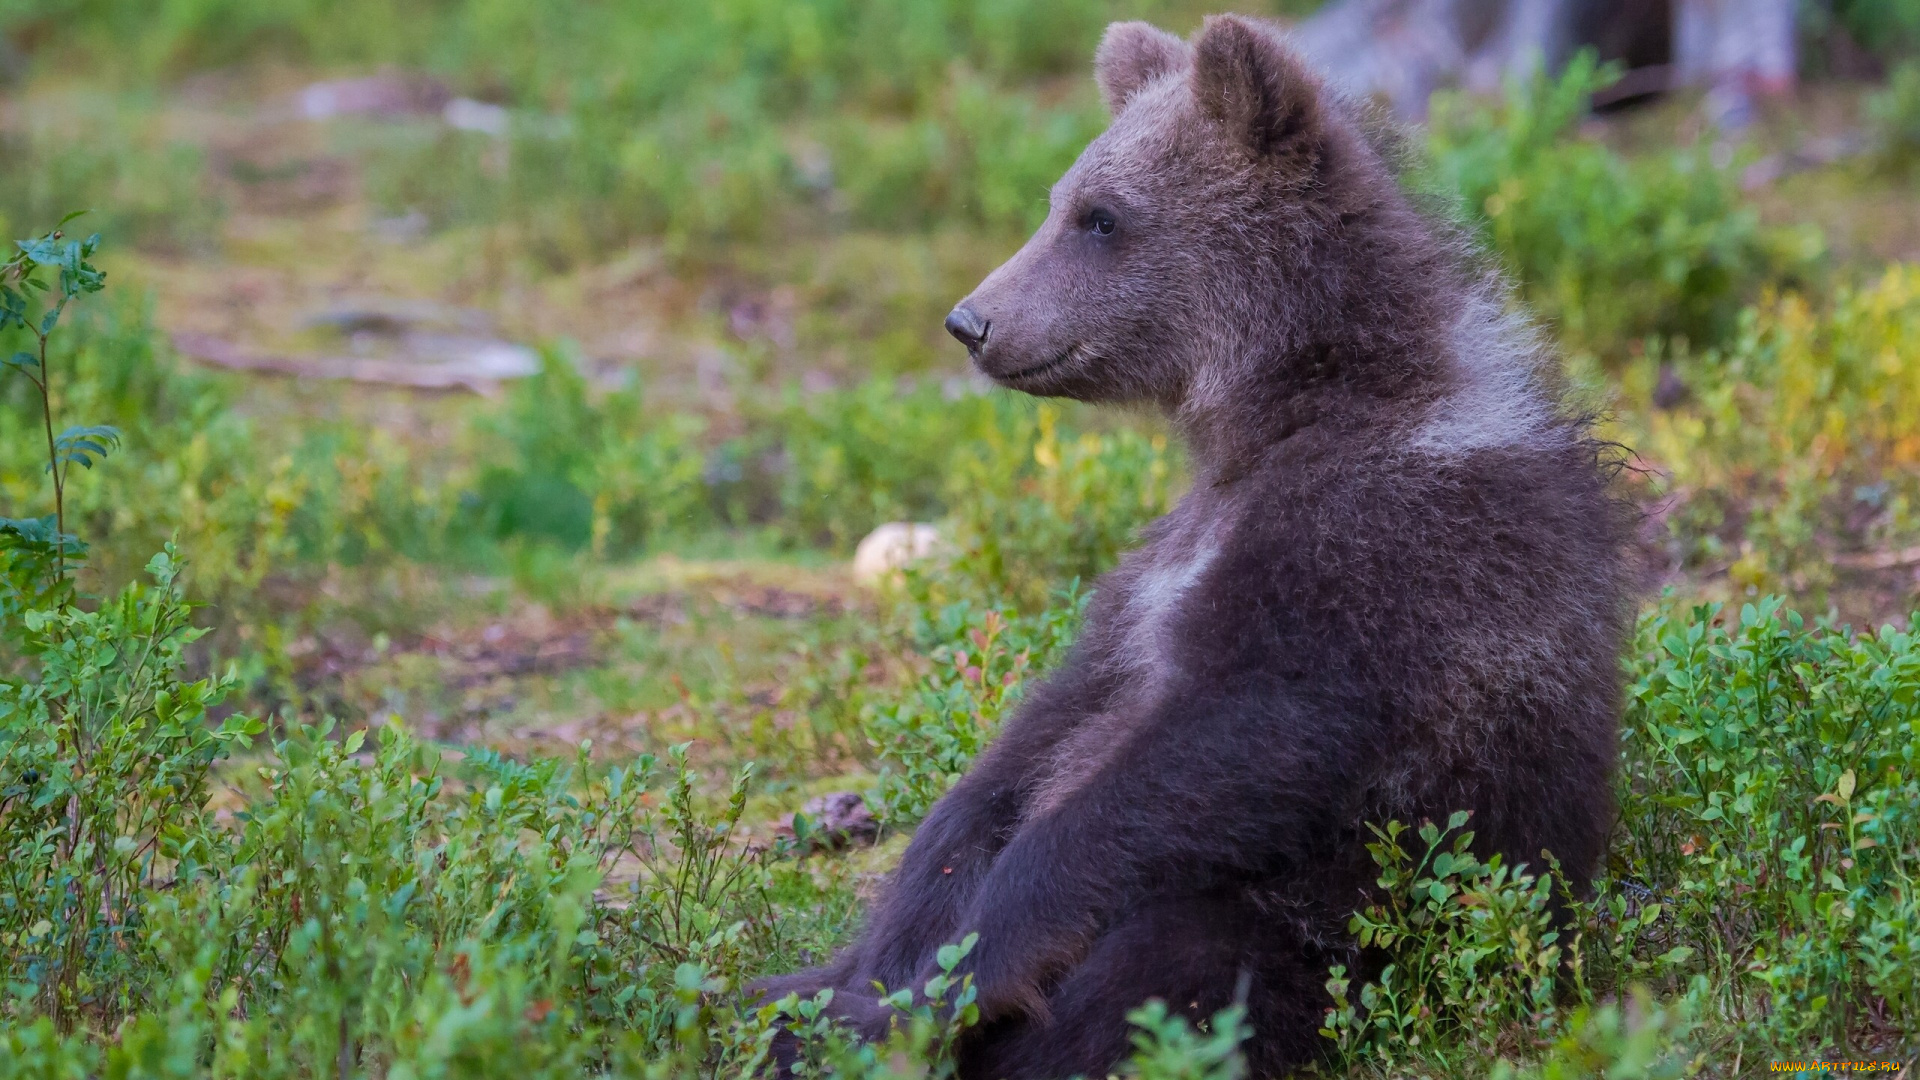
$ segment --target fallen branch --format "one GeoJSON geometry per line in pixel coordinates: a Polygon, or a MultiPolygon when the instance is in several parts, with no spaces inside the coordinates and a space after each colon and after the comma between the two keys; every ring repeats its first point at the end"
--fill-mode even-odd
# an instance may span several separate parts
{"type": "Polygon", "coordinates": [[[1836,556],[1834,564],[1845,569],[1864,570],[1883,570],[1920,565],[1920,544],[1896,550],[1836,556]]]}
{"type": "Polygon", "coordinates": [[[182,333],[172,336],[172,344],[179,353],[195,361],[223,368],[285,375],[299,378],[340,380],[432,390],[462,389],[489,396],[497,392],[501,380],[533,374],[538,368],[538,359],[524,347],[486,339],[471,343],[470,354],[460,358],[421,362],[338,356],[288,356],[255,352],[209,334],[182,333]]]}

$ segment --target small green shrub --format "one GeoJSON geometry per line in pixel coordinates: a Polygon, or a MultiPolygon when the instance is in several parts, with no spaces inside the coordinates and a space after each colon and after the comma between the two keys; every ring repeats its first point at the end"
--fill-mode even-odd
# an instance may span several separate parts
{"type": "MultiPolygon", "coordinates": [[[[119,430],[123,450],[96,466],[64,494],[69,531],[90,538],[83,585],[109,591],[138,572],[150,554],[170,541],[201,554],[189,567],[186,586],[195,600],[220,606],[230,631],[284,616],[266,585],[323,574],[329,564],[379,564],[405,558],[445,558],[459,549],[453,527],[458,471],[441,469],[385,432],[340,420],[293,426],[262,423],[245,408],[234,379],[192,370],[167,348],[146,305],[117,299],[73,313],[55,365],[65,409],[119,430]]],[[[39,395],[25,378],[0,385],[0,499],[10,506],[39,505],[46,477],[39,395]]]]}
{"type": "Polygon", "coordinates": [[[770,1020],[774,1016],[797,1037],[798,1053],[792,1072],[796,1077],[884,1077],[905,1074],[947,1080],[956,1074],[955,1052],[960,1035],[979,1022],[979,1012],[971,975],[954,978],[953,972],[977,942],[977,935],[970,934],[960,942],[942,946],[935,956],[942,973],[933,976],[917,991],[902,987],[880,999],[896,1012],[889,1036],[883,1044],[864,1043],[833,1023],[825,1010],[836,991],[824,989],[811,1000],[801,1002],[794,993],[763,1008],[762,1015],[770,1020]]]}
{"type": "Polygon", "coordinates": [[[1019,425],[1015,408],[1006,399],[967,395],[951,398],[935,385],[902,392],[891,380],[874,378],[849,389],[803,395],[791,390],[772,403],[747,406],[747,433],[719,444],[705,438],[705,424],[693,416],[649,412],[636,389],[595,390],[565,358],[550,354],[541,373],[514,386],[502,411],[482,421],[493,462],[480,471],[464,505],[469,518],[493,538],[528,537],[607,555],[629,554],[663,538],[695,533],[724,519],[743,526],[764,525],[793,546],[825,545],[845,552],[874,527],[889,520],[936,518],[943,513],[957,453],[998,430],[1019,425]]]}
{"type": "Polygon", "coordinates": [[[1803,5],[1803,17],[1817,22],[1826,19],[1843,26],[1856,42],[1883,56],[1911,55],[1920,45],[1920,12],[1903,0],[1837,0],[1827,5],[1803,5]]]}
{"type": "Polygon", "coordinates": [[[838,188],[858,224],[887,228],[923,227],[938,221],[959,221],[1010,237],[1035,228],[1046,213],[1046,192],[1086,143],[1103,129],[1107,120],[1095,102],[1081,98],[1069,108],[1043,106],[1036,95],[994,85],[979,76],[957,70],[917,117],[903,122],[869,118],[845,118],[828,127],[823,137],[838,188]]]}
{"type": "Polygon", "coordinates": [[[1685,1044],[1694,1027],[1690,1019],[1690,998],[1671,1003],[1656,1003],[1644,989],[1635,989],[1624,1002],[1615,1001],[1577,1008],[1567,1022],[1565,1033],[1556,1038],[1541,1059],[1519,1067],[1502,1057],[1490,1072],[1491,1080],[1613,1080],[1629,1076],[1645,1080],[1678,1080],[1701,1073],[1705,1055],[1691,1052],[1685,1044]]]}
{"type": "Polygon", "coordinates": [[[1111,567],[1141,528],[1170,509],[1183,476],[1179,460],[1164,437],[1126,428],[1104,433],[1062,431],[1059,410],[1046,405],[983,434],[952,472],[949,528],[955,549],[953,579],[994,603],[1010,602],[1025,612],[1045,609],[1063,582],[1089,579],[1111,567]]]}
{"type": "MultiPolygon", "coordinates": [[[[154,1054],[197,1076],[309,1076],[367,1069],[405,1076],[450,1069],[464,1075],[571,1075],[595,1062],[698,1061],[708,1052],[751,1054],[761,1028],[713,995],[737,985],[702,971],[737,971],[781,955],[767,901],[770,877],[763,853],[730,840],[745,805],[744,778],[716,817],[700,810],[683,749],[671,759],[669,784],[656,792],[654,759],[586,775],[549,759],[523,765],[481,752],[444,776],[437,752],[390,726],[364,755],[364,730],[338,740],[328,728],[300,728],[281,742],[231,827],[208,814],[206,768],[224,746],[260,729],[236,717],[215,733],[199,723],[220,684],[180,685],[177,631],[132,682],[110,661],[63,681],[64,660],[49,661],[46,700],[97,699],[97,712],[84,716],[15,705],[2,713],[8,765],[45,770],[25,799],[53,791],[32,814],[9,807],[4,820],[11,866],[0,904],[16,1055],[86,1055],[46,1045],[36,1015],[72,1030],[121,1033],[106,1055],[125,1069],[154,1054]],[[75,757],[70,736],[90,723],[106,738],[75,757]],[[594,889],[623,864],[630,884],[594,889]]],[[[178,594],[133,591],[114,610],[172,621],[158,629],[72,612],[63,621],[86,631],[67,651],[131,664],[146,636],[179,630],[178,594]]],[[[16,770],[6,797],[23,797],[16,770]]]]}
{"type": "Polygon", "coordinates": [[[1356,990],[1344,969],[1333,970],[1326,1034],[1346,1064],[1382,1071],[1457,1074],[1477,1061],[1502,1058],[1498,1076],[1688,1075],[1704,1052],[1745,1058],[1886,1057],[1913,1052],[1920,950],[1920,813],[1920,637],[1890,628],[1862,637],[1828,626],[1808,628],[1773,598],[1730,615],[1706,606],[1683,614],[1662,607],[1643,620],[1630,664],[1634,678],[1623,733],[1618,825],[1607,867],[1590,898],[1557,905],[1553,878],[1474,859],[1463,813],[1441,828],[1427,822],[1410,850],[1397,823],[1375,829],[1380,895],[1351,925],[1383,966],[1356,990]]]}
{"type": "Polygon", "coordinates": [[[1591,93],[1611,80],[1584,52],[1556,80],[1542,77],[1509,86],[1503,106],[1490,110],[1464,97],[1439,96],[1434,103],[1426,170],[1416,181],[1446,200],[1457,199],[1468,224],[1503,261],[1527,303],[1557,331],[1564,346],[1617,358],[1631,341],[1648,335],[1683,336],[1704,347],[1728,335],[1739,310],[1765,283],[1808,271],[1819,252],[1818,236],[1803,231],[1766,229],[1740,195],[1736,176],[1711,164],[1704,146],[1628,158],[1576,133],[1591,93]]]}
{"type": "MultiPolygon", "coordinates": [[[[0,336],[13,332],[15,339],[28,346],[9,355],[3,365],[31,385],[45,442],[42,460],[51,488],[52,515],[36,519],[0,519],[0,531],[10,552],[19,556],[43,554],[51,559],[50,576],[56,587],[67,583],[69,562],[78,562],[84,551],[68,529],[65,492],[75,463],[89,470],[120,444],[120,430],[110,425],[79,425],[68,427],[56,421],[56,400],[65,405],[66,384],[57,383],[48,344],[73,300],[103,290],[106,276],[88,261],[100,245],[98,233],[84,240],[66,239],[58,227],[42,237],[17,243],[18,250],[0,269],[0,336]]],[[[62,227],[79,214],[71,214],[61,221],[62,227]]]]}
{"type": "Polygon", "coordinates": [[[1725,614],[1703,607],[1684,617],[1662,611],[1641,626],[1624,751],[1621,834],[1614,850],[1614,877],[1661,905],[1662,916],[1646,937],[1651,947],[1681,948],[1723,988],[1723,1010],[1759,1042],[1780,1046],[1870,1047],[1885,1034],[1920,1031],[1920,892],[1920,813],[1920,639],[1892,628],[1859,637],[1831,627],[1808,628],[1774,598],[1725,614]]]}
{"type": "Polygon", "coordinates": [[[1743,314],[1724,348],[1708,351],[1649,349],[1623,371],[1618,437],[1662,472],[1672,496],[1666,523],[1684,565],[1726,565],[1731,585],[1753,593],[1778,592],[1819,600],[1836,581],[1836,562],[1863,549],[1897,548],[1912,542],[1920,498],[1914,466],[1919,463],[1920,367],[1912,359],[1920,345],[1920,271],[1898,264],[1862,287],[1843,290],[1829,303],[1817,305],[1795,294],[1770,297],[1743,314]],[[1687,388],[1684,399],[1660,408],[1653,401],[1664,367],[1687,388]]]}
{"type": "Polygon", "coordinates": [[[206,250],[225,211],[213,188],[202,151],[191,143],[171,136],[154,94],[114,95],[93,87],[57,93],[21,102],[9,123],[0,129],[0,153],[10,165],[0,172],[0,232],[54,219],[73,205],[95,207],[93,223],[101,232],[124,238],[143,248],[174,252],[206,250]]]}
{"type": "Polygon", "coordinates": [[[1254,1033],[1244,1021],[1244,1008],[1236,1004],[1214,1015],[1196,1031],[1184,1017],[1170,1010],[1164,1002],[1154,998],[1129,1014],[1127,1018],[1137,1029],[1133,1039],[1136,1050],[1117,1075],[1144,1080],[1240,1080],[1248,1071],[1238,1046],[1254,1033]]]}
{"type": "Polygon", "coordinates": [[[1457,811],[1443,828],[1427,821],[1414,831],[1419,843],[1408,848],[1401,839],[1409,830],[1398,821],[1372,827],[1377,840],[1367,846],[1379,868],[1380,900],[1354,916],[1351,927],[1363,949],[1374,949],[1388,959],[1381,971],[1351,999],[1345,969],[1336,966],[1327,985],[1334,1001],[1322,1031],[1348,1063],[1370,1062],[1388,1069],[1421,1061],[1450,1069],[1492,1056],[1516,1041],[1527,1050],[1558,1029],[1568,955],[1554,922],[1555,875],[1504,865],[1498,856],[1483,863],[1469,851],[1474,833],[1463,830],[1468,814],[1457,811]]]}
{"type": "Polygon", "coordinates": [[[921,604],[917,636],[933,667],[909,696],[900,701],[868,706],[861,724],[882,765],[877,790],[869,797],[879,816],[889,825],[908,827],[923,818],[935,800],[956,782],[998,730],[1001,718],[1018,699],[1024,678],[1053,666],[1064,654],[1078,626],[1086,596],[1071,588],[1057,605],[1037,615],[1026,616],[961,600],[936,608],[921,604]]]}
{"type": "Polygon", "coordinates": [[[156,957],[144,947],[150,891],[226,868],[228,853],[207,811],[214,762],[262,731],[262,724],[237,713],[210,725],[208,711],[236,688],[233,675],[189,682],[181,679],[184,649],[197,637],[178,583],[179,566],[170,550],[150,562],[151,586],[131,585],[93,613],[64,605],[31,609],[23,617],[24,639],[15,643],[39,662],[35,678],[0,682],[0,928],[12,989],[31,993],[37,1011],[68,1025],[82,1018],[108,1022],[132,1008],[155,976],[156,957]]]}
{"type": "Polygon", "coordinates": [[[716,496],[708,487],[704,421],[685,414],[660,414],[649,409],[637,384],[606,391],[594,389],[568,356],[549,349],[538,374],[514,384],[501,411],[481,419],[483,465],[461,500],[461,521],[492,541],[521,538],[552,543],[568,550],[590,549],[597,556],[625,556],[671,537],[699,531],[715,522],[716,496]]]}
{"type": "Polygon", "coordinates": [[[1901,64],[1893,71],[1886,87],[1867,100],[1867,118],[1874,142],[1874,154],[1880,168],[1897,175],[1910,175],[1920,163],[1920,60],[1910,60],[1901,64]]]}
{"type": "Polygon", "coordinates": [[[845,552],[875,526],[891,520],[926,520],[940,516],[947,510],[950,478],[965,448],[1017,422],[1019,407],[1002,396],[949,395],[938,385],[920,385],[903,392],[891,380],[875,378],[847,390],[801,396],[788,393],[779,404],[753,417],[754,429],[732,453],[759,461],[772,489],[768,516],[790,543],[829,546],[845,552]]]}

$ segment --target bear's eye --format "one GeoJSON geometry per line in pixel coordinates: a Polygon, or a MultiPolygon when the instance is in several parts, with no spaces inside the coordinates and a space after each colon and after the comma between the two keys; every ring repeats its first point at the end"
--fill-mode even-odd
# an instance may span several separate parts
{"type": "Polygon", "coordinates": [[[1087,228],[1097,236],[1109,236],[1114,233],[1117,223],[1113,213],[1103,209],[1096,209],[1089,212],[1087,218],[1087,228]]]}

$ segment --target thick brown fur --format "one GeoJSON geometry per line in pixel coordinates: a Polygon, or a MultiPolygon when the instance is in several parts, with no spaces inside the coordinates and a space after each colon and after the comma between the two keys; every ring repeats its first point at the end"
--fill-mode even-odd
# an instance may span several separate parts
{"type": "Polygon", "coordinates": [[[770,992],[837,987],[836,1009],[874,1036],[888,1025],[871,986],[920,987],[941,944],[980,934],[969,961],[985,1019],[963,1048],[962,1075],[975,1078],[1105,1075],[1128,1050],[1125,1012],[1153,996],[1200,1017],[1226,1005],[1245,977],[1254,1074],[1277,1075],[1317,1054],[1327,966],[1358,961],[1346,921],[1373,887],[1365,823],[1471,814],[1481,852],[1540,867],[1544,850],[1582,880],[1602,858],[1621,689],[1618,660],[1630,617],[1626,511],[1609,494],[1605,456],[1580,421],[1557,408],[1550,357],[1461,245],[1411,207],[1353,109],[1328,94],[1271,27],[1218,16],[1188,44],[1137,23],[1110,28],[1096,67],[1115,120],[1053,189],[1049,218],[1021,251],[984,281],[949,321],[986,374],[1019,391],[1095,401],[1157,403],[1192,447],[1194,488],[1099,585],[1070,660],[1031,693],[987,752],[921,825],[860,940],[826,968],[768,982],[770,992]]]}

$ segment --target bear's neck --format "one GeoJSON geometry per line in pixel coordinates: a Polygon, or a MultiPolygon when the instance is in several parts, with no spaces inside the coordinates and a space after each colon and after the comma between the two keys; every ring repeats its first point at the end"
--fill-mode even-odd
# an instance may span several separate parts
{"type": "Polygon", "coordinates": [[[1164,405],[1192,451],[1197,483],[1224,484],[1246,473],[1279,444],[1309,428],[1335,422],[1347,431],[1385,430],[1425,407],[1443,392],[1450,333],[1469,300],[1469,284],[1459,266],[1441,250],[1426,222],[1402,206],[1363,216],[1328,243],[1285,265],[1274,259],[1262,280],[1288,284],[1249,294],[1245,310],[1213,338],[1212,349],[1178,399],[1164,405]]]}
{"type": "Polygon", "coordinates": [[[1383,439],[1439,395],[1437,388],[1382,397],[1367,386],[1332,381],[1303,389],[1258,382],[1226,401],[1185,403],[1168,413],[1189,451],[1196,486],[1226,486],[1248,473],[1294,438],[1309,431],[1336,427],[1351,446],[1372,448],[1376,436],[1383,439]]]}

